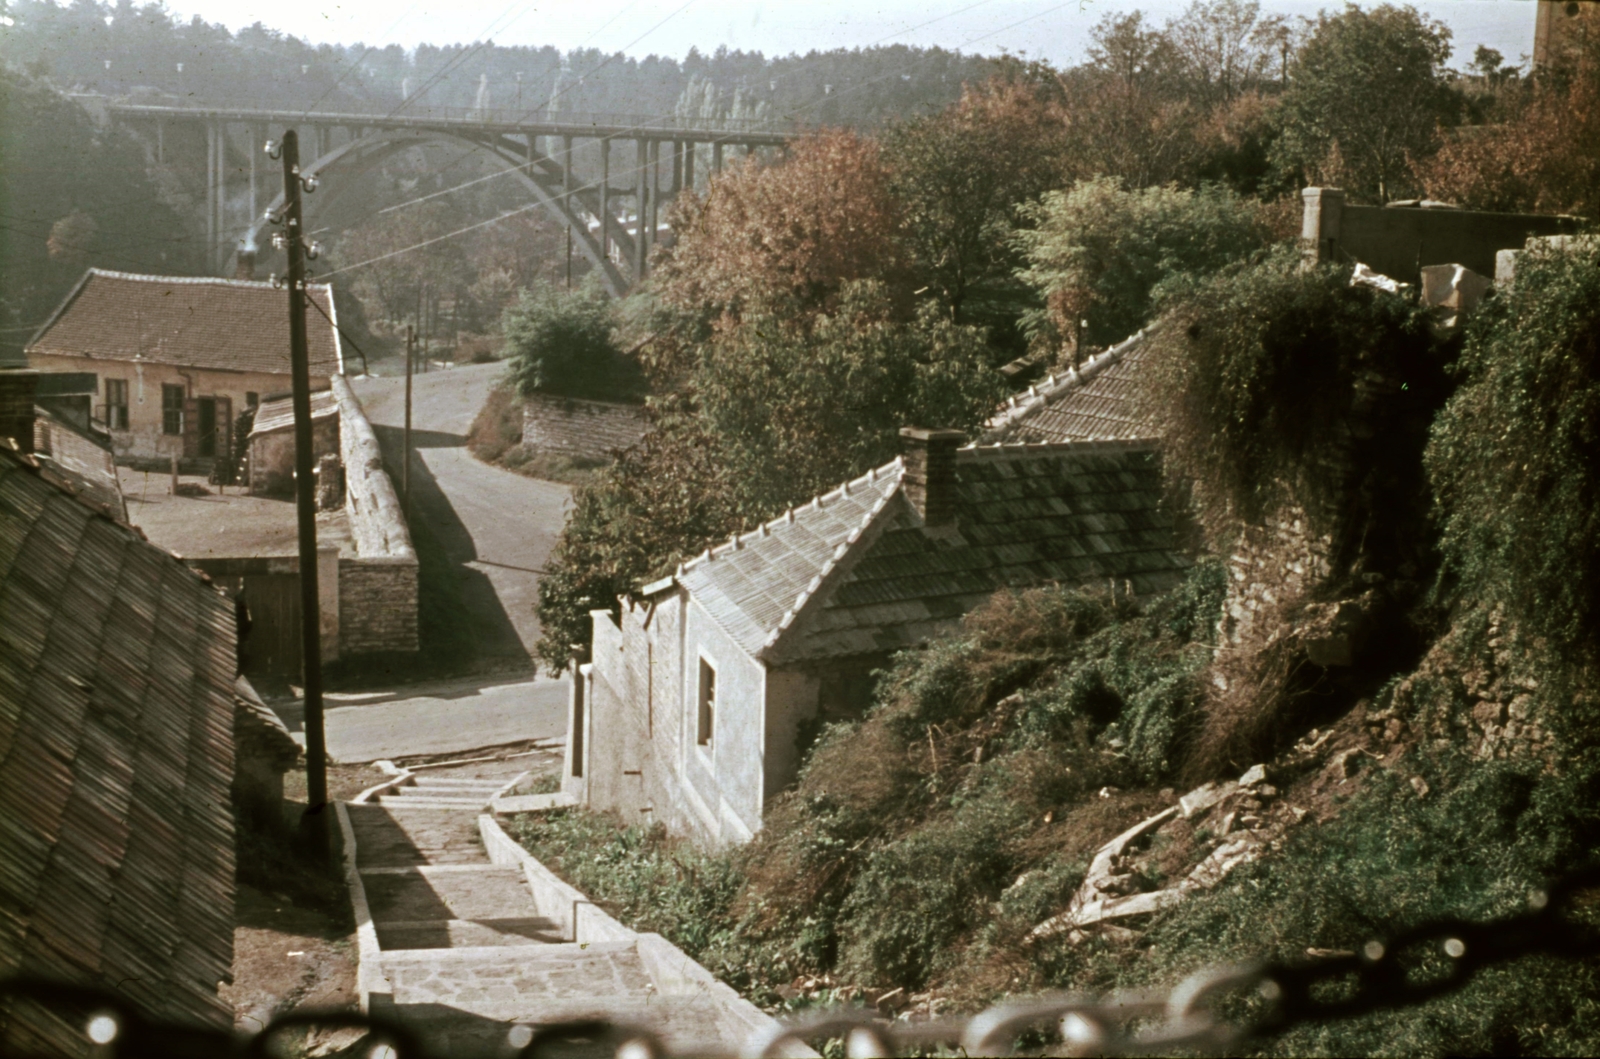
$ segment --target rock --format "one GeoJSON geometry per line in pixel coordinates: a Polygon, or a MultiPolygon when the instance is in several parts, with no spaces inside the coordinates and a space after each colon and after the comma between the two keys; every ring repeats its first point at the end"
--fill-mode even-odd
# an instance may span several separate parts
{"type": "Polygon", "coordinates": [[[1198,814],[1210,809],[1238,789],[1236,784],[1221,782],[1213,782],[1193,790],[1180,798],[1177,810],[1184,819],[1192,819],[1198,814]]]}
{"type": "Polygon", "coordinates": [[[1474,720],[1482,727],[1486,729],[1491,726],[1500,724],[1504,718],[1504,708],[1501,703],[1494,701],[1482,701],[1472,708],[1471,714],[1474,720]]]}
{"type": "Polygon", "coordinates": [[[1419,798],[1426,797],[1430,790],[1430,786],[1422,776],[1418,775],[1410,778],[1410,783],[1419,798]]]}
{"type": "Polygon", "coordinates": [[[1256,830],[1260,828],[1262,822],[1260,818],[1253,814],[1246,814],[1241,816],[1237,819],[1242,828],[1250,830],[1256,830]]]}
{"type": "Polygon", "coordinates": [[[1331,762],[1328,771],[1337,776],[1349,778],[1360,768],[1360,748],[1348,748],[1338,753],[1331,762]]]}
{"type": "Polygon", "coordinates": [[[1296,823],[1302,822],[1308,814],[1307,810],[1299,807],[1290,806],[1290,812],[1293,818],[1296,823]]]}
{"type": "Polygon", "coordinates": [[[1225,815],[1216,832],[1217,837],[1224,837],[1232,830],[1237,816],[1237,812],[1230,812],[1225,815]]]}
{"type": "Polygon", "coordinates": [[[1266,769],[1264,765],[1258,763],[1242,774],[1237,782],[1240,788],[1249,787],[1266,781],[1266,769]]]}
{"type": "Polygon", "coordinates": [[[1279,793],[1278,789],[1274,786],[1270,784],[1261,784],[1255,791],[1256,796],[1261,799],[1271,799],[1276,797],[1279,793]]]}
{"type": "Polygon", "coordinates": [[[1509,716],[1518,721],[1526,721],[1532,705],[1532,696],[1527,694],[1520,694],[1513,698],[1508,707],[1509,716]]]}

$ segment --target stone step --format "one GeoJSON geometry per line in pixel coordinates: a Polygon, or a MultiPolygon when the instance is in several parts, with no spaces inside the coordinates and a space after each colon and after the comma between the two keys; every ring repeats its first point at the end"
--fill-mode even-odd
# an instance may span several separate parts
{"type": "Polygon", "coordinates": [[[376,923],[379,944],[384,951],[536,946],[542,947],[565,942],[561,924],[546,917],[524,917],[469,920],[388,920],[376,923]]]}
{"type": "Polygon", "coordinates": [[[422,787],[454,787],[466,789],[472,789],[497,790],[506,785],[508,781],[502,780],[477,780],[442,777],[435,777],[424,775],[415,775],[411,785],[422,787]]]}
{"type": "Polygon", "coordinates": [[[362,880],[373,919],[381,927],[387,921],[421,921],[514,919],[540,916],[520,868],[487,867],[474,871],[438,870],[431,866],[418,866],[415,871],[395,873],[363,873],[362,880]]]}
{"type": "Polygon", "coordinates": [[[348,810],[358,849],[358,864],[362,867],[465,863],[488,864],[488,859],[482,848],[476,821],[477,812],[442,812],[428,808],[411,809],[403,799],[396,799],[384,804],[349,805],[348,810]]]}
{"type": "MultiPolygon", "coordinates": [[[[481,1001],[468,1001],[465,1006],[432,1002],[383,1004],[381,1011],[407,1027],[443,1055],[499,1056],[513,1059],[519,1052],[508,1044],[512,1039],[528,1040],[525,1029],[519,1039],[511,1036],[512,1027],[545,1025],[589,1019],[603,1019],[616,1024],[647,1027],[659,1036],[673,1055],[734,1055],[748,1042],[741,1039],[720,1040],[717,1032],[722,1009],[716,1001],[696,997],[643,995],[551,998],[531,993],[517,1002],[486,999],[499,991],[490,986],[481,1001]]],[[[604,1044],[551,1046],[546,1054],[599,1059],[613,1057],[619,1040],[604,1044]]]]}
{"type": "Polygon", "coordinates": [[[408,809],[446,810],[459,812],[480,810],[488,806],[490,800],[486,797],[478,798],[448,798],[419,795],[400,797],[385,795],[380,800],[380,804],[391,805],[398,803],[400,807],[408,809]]]}
{"type": "MultiPolygon", "coordinates": [[[[384,972],[400,988],[391,974],[399,974],[404,982],[420,989],[438,971],[453,972],[464,965],[488,968],[488,978],[498,980],[524,973],[544,973],[551,969],[592,968],[601,964],[620,963],[642,969],[634,940],[576,943],[566,941],[511,949],[498,946],[465,946],[449,949],[388,950],[382,954],[384,972]]],[[[644,991],[649,992],[649,977],[639,977],[635,983],[644,991]]]]}

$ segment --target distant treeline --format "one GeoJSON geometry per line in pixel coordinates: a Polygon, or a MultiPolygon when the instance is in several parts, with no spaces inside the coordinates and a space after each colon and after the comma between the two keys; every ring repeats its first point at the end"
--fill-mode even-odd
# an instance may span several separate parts
{"type": "Polygon", "coordinates": [[[370,48],[364,45],[315,45],[257,23],[234,34],[221,24],[177,21],[164,5],[76,0],[68,7],[46,0],[12,0],[4,9],[14,23],[0,38],[0,58],[70,90],[300,108],[397,106],[410,97],[413,106],[554,109],[560,112],[684,116],[864,126],[942,108],[958,98],[962,82],[986,79],[996,67],[993,58],[899,45],[774,58],[719,47],[711,56],[692,49],[683,60],[652,55],[641,60],[588,48],[562,52],[552,47],[502,47],[486,42],[466,45],[370,48]]]}

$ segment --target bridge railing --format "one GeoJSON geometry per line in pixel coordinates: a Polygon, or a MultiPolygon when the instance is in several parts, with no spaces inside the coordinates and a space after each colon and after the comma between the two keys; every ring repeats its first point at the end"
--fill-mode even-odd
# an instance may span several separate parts
{"type": "Polygon", "coordinates": [[[291,106],[262,106],[258,100],[209,99],[202,103],[81,94],[85,102],[92,101],[114,111],[171,115],[259,117],[264,120],[290,120],[303,123],[347,124],[356,119],[367,119],[373,123],[479,125],[506,127],[561,126],[594,127],[612,134],[618,129],[647,133],[714,133],[794,136],[821,126],[790,120],[759,120],[696,116],[553,110],[546,107],[468,107],[405,103],[343,101],[330,108],[300,111],[291,106]]]}

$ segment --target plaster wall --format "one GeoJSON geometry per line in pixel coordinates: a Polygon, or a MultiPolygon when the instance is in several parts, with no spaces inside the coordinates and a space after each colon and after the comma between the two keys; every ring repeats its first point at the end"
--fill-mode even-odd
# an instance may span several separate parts
{"type": "MultiPolygon", "coordinates": [[[[290,390],[291,380],[287,374],[190,368],[165,364],[91,358],[35,351],[28,354],[30,367],[47,372],[89,372],[97,375],[96,390],[93,400],[94,414],[101,417],[106,396],[105,379],[122,379],[128,383],[128,428],[111,431],[113,450],[118,457],[149,458],[183,455],[183,436],[163,434],[162,385],[184,385],[187,397],[227,397],[230,402],[230,417],[235,417],[247,407],[246,393],[255,393],[259,398],[290,390]]],[[[330,381],[324,376],[311,376],[312,390],[326,387],[330,381]]]]}

